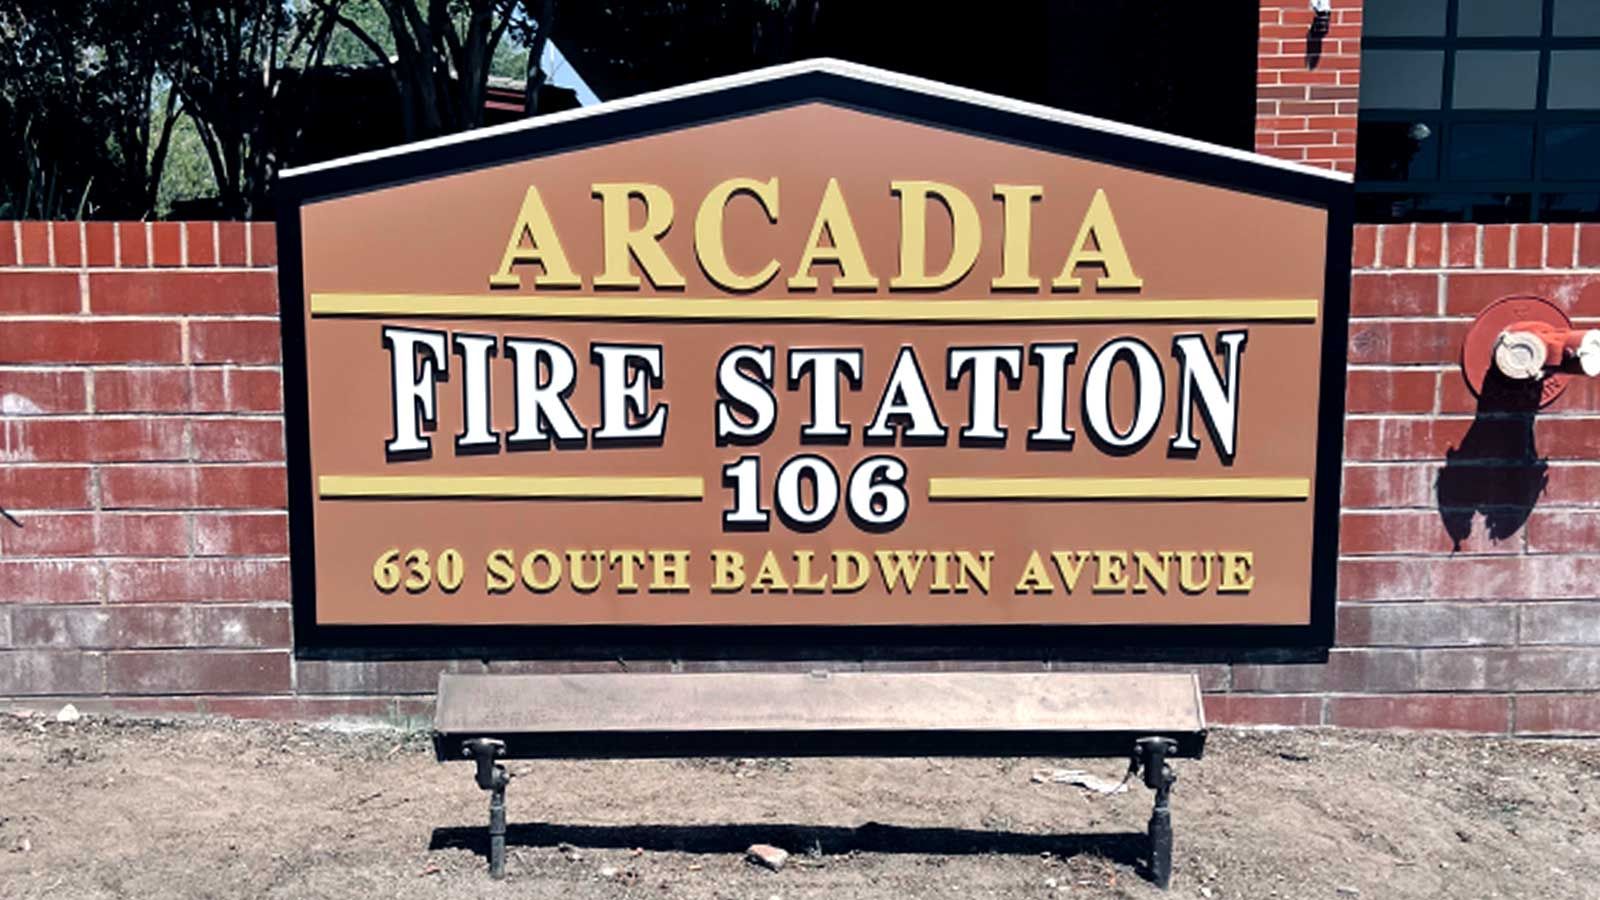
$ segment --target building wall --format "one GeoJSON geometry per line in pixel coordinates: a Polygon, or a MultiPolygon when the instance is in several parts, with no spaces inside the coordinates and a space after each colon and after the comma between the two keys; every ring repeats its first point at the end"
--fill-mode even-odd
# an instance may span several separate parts
{"type": "MultiPolygon", "coordinates": [[[[480,662],[295,662],[291,652],[281,388],[272,228],[238,223],[5,223],[0,223],[0,504],[20,526],[0,521],[0,701],[143,712],[197,712],[312,719],[340,716],[410,720],[422,716],[440,668],[481,669],[480,662]]],[[[1209,665],[1200,667],[1213,719],[1224,722],[1443,728],[1517,734],[1600,734],[1600,386],[1582,379],[1532,422],[1478,411],[1456,368],[1461,340],[1473,314],[1498,297],[1524,292],[1551,298],[1584,324],[1600,326],[1600,225],[1443,226],[1359,226],[1355,241],[1338,644],[1327,665],[1209,665]],[[1535,462],[1520,453],[1531,426],[1535,462]]],[[[690,671],[729,664],[655,662],[642,667],[690,671]]],[[[549,662],[495,664],[505,669],[560,668],[549,662]]],[[[1006,666],[1071,668],[1065,663],[1040,661],[1006,666]]],[[[582,663],[581,669],[621,669],[616,663],[582,663]]]]}
{"type": "Polygon", "coordinates": [[[1360,66],[1361,0],[1334,0],[1325,28],[1320,34],[1308,0],[1260,0],[1258,37],[1256,151],[1267,155],[1347,172],[1354,172],[1360,66]]]}

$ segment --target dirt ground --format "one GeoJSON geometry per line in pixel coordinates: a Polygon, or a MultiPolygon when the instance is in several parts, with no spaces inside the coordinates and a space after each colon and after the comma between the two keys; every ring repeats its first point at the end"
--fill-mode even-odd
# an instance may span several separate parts
{"type": "MultiPolygon", "coordinates": [[[[1036,770],[1069,767],[1120,778],[1118,762],[1021,759],[731,760],[512,763],[508,879],[493,884],[484,873],[485,795],[473,785],[467,764],[435,764],[425,736],[386,731],[357,733],[232,721],[166,722],[87,718],[72,724],[0,713],[0,897],[288,897],[783,898],[1091,898],[1164,896],[1136,873],[1151,793],[1141,787],[1110,796],[1031,778],[1036,770]],[[782,871],[770,872],[742,860],[753,842],[774,843],[795,853],[782,871]]],[[[1177,841],[1172,897],[1236,898],[1600,898],[1600,742],[1551,743],[1321,731],[1273,732],[1218,731],[1203,762],[1180,762],[1174,805],[1177,841]]]]}

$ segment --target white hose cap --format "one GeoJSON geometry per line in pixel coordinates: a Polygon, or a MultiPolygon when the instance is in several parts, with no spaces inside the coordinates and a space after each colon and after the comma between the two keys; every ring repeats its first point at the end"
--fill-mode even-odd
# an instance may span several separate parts
{"type": "MultiPolygon", "coordinates": [[[[1509,330],[1501,333],[1495,345],[1494,356],[1496,366],[1504,376],[1516,380],[1530,380],[1540,378],[1543,374],[1546,358],[1546,345],[1540,336],[1531,332],[1509,330]]],[[[1595,348],[1600,351],[1600,343],[1595,348]]],[[[1600,367],[1600,359],[1595,362],[1600,367]]]]}
{"type": "Polygon", "coordinates": [[[1582,337],[1576,355],[1584,374],[1591,377],[1600,376],[1600,330],[1592,329],[1585,332],[1582,337]]]}

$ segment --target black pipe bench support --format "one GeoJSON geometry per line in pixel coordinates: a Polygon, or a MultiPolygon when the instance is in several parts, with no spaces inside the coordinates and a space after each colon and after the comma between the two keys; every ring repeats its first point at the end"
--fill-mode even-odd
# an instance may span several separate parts
{"type": "Polygon", "coordinates": [[[1177,752],[1178,746],[1174,739],[1148,736],[1137,741],[1132,763],[1134,769],[1142,769],[1144,784],[1155,791],[1153,811],[1148,824],[1149,860],[1151,878],[1160,889],[1167,889],[1170,884],[1172,869],[1173,834],[1169,804],[1171,789],[1178,778],[1166,759],[1177,752]]]}
{"type": "Polygon", "coordinates": [[[494,761],[504,755],[506,747],[504,741],[480,737],[463,742],[463,756],[473,759],[476,764],[476,783],[482,789],[490,792],[489,853],[490,876],[496,880],[504,878],[507,827],[505,803],[505,792],[512,776],[506,768],[494,761]]]}

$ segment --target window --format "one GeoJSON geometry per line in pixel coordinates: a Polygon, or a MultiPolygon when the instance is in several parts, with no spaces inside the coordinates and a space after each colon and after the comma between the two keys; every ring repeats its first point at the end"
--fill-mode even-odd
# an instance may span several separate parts
{"type": "Polygon", "coordinates": [[[1357,170],[1358,212],[1363,221],[1600,221],[1600,0],[1380,0],[1365,7],[1357,170]]]}

